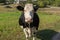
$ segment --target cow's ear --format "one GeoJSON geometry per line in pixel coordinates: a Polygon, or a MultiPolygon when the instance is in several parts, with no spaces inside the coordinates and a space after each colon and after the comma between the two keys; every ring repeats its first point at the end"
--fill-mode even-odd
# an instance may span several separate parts
{"type": "Polygon", "coordinates": [[[15,7],[20,11],[23,11],[24,9],[24,7],[20,6],[15,7]]]}
{"type": "Polygon", "coordinates": [[[36,11],[37,11],[39,7],[38,5],[34,5],[33,7],[35,12],[36,11]]]}

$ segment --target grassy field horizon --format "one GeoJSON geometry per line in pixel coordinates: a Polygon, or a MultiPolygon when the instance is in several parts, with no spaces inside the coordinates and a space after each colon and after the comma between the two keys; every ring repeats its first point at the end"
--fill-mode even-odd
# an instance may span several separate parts
{"type": "MultiPolygon", "coordinates": [[[[18,23],[19,18],[21,14],[21,12],[15,9],[6,8],[2,7],[2,9],[0,6],[0,40],[25,40],[25,37],[23,31],[20,27],[18,23]]],[[[58,14],[49,13],[37,11],[40,21],[38,34],[37,34],[36,38],[37,36],[37,40],[41,40],[39,39],[44,40],[51,40],[52,36],[59,32],[60,32],[60,15],[58,14]]]]}

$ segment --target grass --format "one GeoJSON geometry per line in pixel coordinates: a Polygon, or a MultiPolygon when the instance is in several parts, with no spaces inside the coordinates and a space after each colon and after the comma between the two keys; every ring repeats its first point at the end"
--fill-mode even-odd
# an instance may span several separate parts
{"type": "Polygon", "coordinates": [[[42,12],[38,14],[40,18],[40,28],[44,29],[47,28],[48,28],[59,30],[60,28],[59,25],[60,27],[60,15],[52,14],[51,15],[47,13],[42,12]],[[46,28],[44,28],[44,27],[45,27],[46,28]],[[56,29],[56,27],[57,27],[57,28],[56,29]],[[59,29],[58,29],[58,28],[59,28],[59,29]]]}
{"type": "MultiPolygon", "coordinates": [[[[21,12],[17,11],[11,11],[13,12],[7,11],[2,11],[4,12],[0,11],[0,40],[25,40],[25,37],[23,32],[18,23],[18,20],[21,14],[21,12]]],[[[55,34],[59,32],[60,28],[60,15],[53,14],[49,14],[44,12],[38,12],[38,15],[40,19],[39,29],[38,33],[36,37],[37,37],[37,40],[39,39],[44,40],[51,40],[51,37],[55,34]]]]}
{"type": "Polygon", "coordinates": [[[18,20],[20,13],[18,12],[9,12],[3,13],[3,11],[0,15],[0,40],[21,40],[19,39],[23,36],[20,34],[23,34],[21,29],[20,28],[18,24],[18,20]]]}

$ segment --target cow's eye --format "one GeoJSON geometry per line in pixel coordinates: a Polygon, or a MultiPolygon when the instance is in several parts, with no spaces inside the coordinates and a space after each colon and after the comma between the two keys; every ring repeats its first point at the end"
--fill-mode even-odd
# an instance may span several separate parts
{"type": "Polygon", "coordinates": [[[30,12],[30,15],[33,16],[33,14],[34,13],[30,12]]]}

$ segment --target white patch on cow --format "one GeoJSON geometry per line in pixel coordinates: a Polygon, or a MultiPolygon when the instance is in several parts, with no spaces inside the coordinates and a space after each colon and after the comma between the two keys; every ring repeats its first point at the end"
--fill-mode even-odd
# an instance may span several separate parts
{"type": "Polygon", "coordinates": [[[23,30],[23,26],[19,26],[22,28],[23,30]]]}
{"type": "Polygon", "coordinates": [[[33,4],[26,4],[24,8],[24,12],[25,20],[26,22],[32,19],[33,17],[33,4]]]}
{"type": "Polygon", "coordinates": [[[33,37],[33,40],[35,40],[35,37],[33,37]]]}

